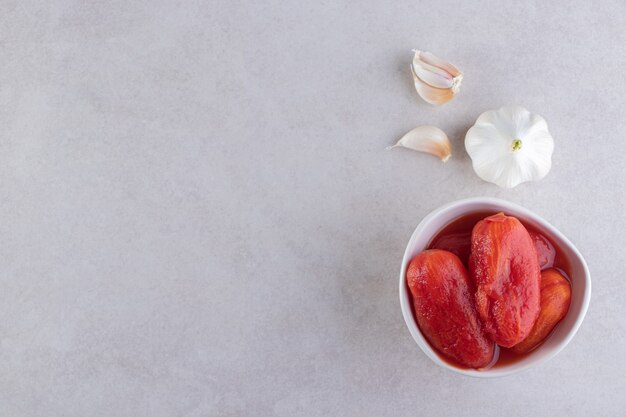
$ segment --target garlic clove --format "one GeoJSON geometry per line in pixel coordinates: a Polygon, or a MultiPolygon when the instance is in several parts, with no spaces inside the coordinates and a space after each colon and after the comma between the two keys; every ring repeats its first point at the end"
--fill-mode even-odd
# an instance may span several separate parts
{"type": "Polygon", "coordinates": [[[460,70],[453,65],[437,57],[431,53],[422,51],[415,50],[416,55],[418,55],[421,60],[431,65],[442,69],[449,73],[453,77],[455,77],[462,74],[460,70]]]}
{"type": "Polygon", "coordinates": [[[453,65],[443,60],[428,52],[414,50],[415,54],[411,65],[411,69],[414,80],[415,87],[419,95],[430,104],[437,105],[443,104],[451,100],[458,91],[464,75],[453,65]]]}
{"type": "Polygon", "coordinates": [[[455,94],[451,88],[437,88],[425,83],[413,72],[414,84],[416,89],[418,93],[424,100],[430,104],[435,105],[440,105],[445,103],[453,99],[455,94]]]}
{"type": "Polygon", "coordinates": [[[395,145],[387,147],[388,150],[397,147],[402,147],[420,152],[429,153],[438,157],[445,163],[451,156],[451,144],[445,132],[435,126],[425,125],[413,129],[404,135],[395,145]]]}
{"type": "Polygon", "coordinates": [[[415,76],[425,83],[433,87],[440,88],[451,88],[453,84],[453,77],[447,72],[422,61],[418,60],[414,60],[411,67],[415,76]]]}

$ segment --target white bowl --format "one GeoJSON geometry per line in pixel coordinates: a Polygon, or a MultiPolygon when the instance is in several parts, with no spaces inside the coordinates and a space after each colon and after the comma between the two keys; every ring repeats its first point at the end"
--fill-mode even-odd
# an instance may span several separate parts
{"type": "Polygon", "coordinates": [[[409,241],[403,257],[399,283],[400,301],[402,312],[409,331],[422,350],[433,362],[445,368],[464,375],[486,378],[503,376],[517,373],[544,362],[552,358],[564,348],[573,338],[584,318],[588,308],[591,292],[591,282],[589,270],[583,257],[573,244],[553,226],[539,216],[520,206],[503,200],[492,198],[470,198],[447,204],[431,212],[420,222],[409,241]],[[570,264],[570,276],[572,293],[570,308],[565,318],[558,324],[553,332],[541,346],[517,361],[506,365],[499,365],[493,368],[481,371],[456,367],[441,359],[424,337],[416,324],[411,308],[410,295],[406,282],[406,274],[407,266],[411,259],[426,248],[431,239],[445,226],[454,220],[466,214],[486,211],[497,212],[501,211],[518,218],[523,222],[531,226],[548,237],[560,248],[570,264]]]}

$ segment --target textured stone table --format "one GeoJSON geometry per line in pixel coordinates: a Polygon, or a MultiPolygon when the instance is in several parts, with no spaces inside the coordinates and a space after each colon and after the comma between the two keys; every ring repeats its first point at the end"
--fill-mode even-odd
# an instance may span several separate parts
{"type": "Polygon", "coordinates": [[[64,416],[558,416],[617,416],[626,413],[625,263],[626,101],[626,6],[623,1],[549,6],[545,3],[377,1],[357,2],[234,1],[190,2],[136,1],[76,2],[3,1],[0,26],[0,415],[15,417],[64,416]],[[545,217],[575,242],[589,263],[594,287],[588,316],[572,343],[551,362],[525,373],[499,380],[472,380],[438,368],[419,349],[404,326],[397,297],[397,274],[405,244],[421,217],[441,204],[469,196],[493,196],[517,202],[545,217]],[[463,135],[481,111],[516,103],[544,116],[556,141],[552,172],[542,181],[505,191],[477,179],[463,147],[463,135]],[[408,69],[412,48],[427,49],[450,59],[467,74],[459,97],[443,107],[431,107],[416,97],[408,69]],[[454,156],[446,165],[431,156],[401,150],[385,151],[401,134],[420,124],[438,124],[452,137],[454,156]]]}

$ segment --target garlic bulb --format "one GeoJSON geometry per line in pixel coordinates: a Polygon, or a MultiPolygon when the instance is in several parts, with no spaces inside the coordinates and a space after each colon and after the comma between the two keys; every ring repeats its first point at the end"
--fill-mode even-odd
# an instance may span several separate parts
{"type": "Polygon", "coordinates": [[[479,116],[474,126],[469,129],[465,138],[465,147],[472,160],[474,170],[480,178],[504,188],[512,188],[523,182],[541,179],[548,173],[551,167],[551,158],[554,146],[554,141],[548,130],[546,122],[541,116],[534,114],[519,106],[513,106],[485,112],[479,116]]]}
{"type": "Polygon", "coordinates": [[[438,157],[445,163],[451,155],[451,144],[446,134],[440,129],[434,126],[429,125],[416,127],[404,135],[395,145],[385,148],[390,149],[397,147],[402,147],[421,152],[429,153],[438,157]]]}
{"type": "Polygon", "coordinates": [[[431,54],[433,53],[414,50],[415,54],[411,66],[415,87],[419,95],[427,102],[434,105],[441,105],[451,100],[459,90],[463,75],[455,66],[431,54]]]}

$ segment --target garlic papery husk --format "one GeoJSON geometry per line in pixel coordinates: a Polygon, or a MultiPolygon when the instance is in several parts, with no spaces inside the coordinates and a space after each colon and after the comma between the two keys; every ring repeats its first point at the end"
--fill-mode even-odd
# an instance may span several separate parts
{"type": "Polygon", "coordinates": [[[547,123],[541,116],[532,113],[518,105],[485,112],[479,116],[474,126],[469,129],[465,138],[465,147],[472,160],[473,168],[479,177],[486,181],[494,183],[503,188],[511,188],[528,181],[538,180],[544,177],[551,170],[551,159],[554,147],[554,141],[548,130],[547,123]]]}
{"type": "Polygon", "coordinates": [[[463,75],[455,66],[435,56],[429,52],[414,50],[414,56],[411,67],[415,87],[419,95],[430,104],[437,105],[443,104],[451,100],[459,90],[463,75]]]}
{"type": "Polygon", "coordinates": [[[395,145],[385,148],[390,149],[397,147],[402,147],[421,152],[429,153],[438,157],[445,163],[451,155],[451,144],[446,134],[440,129],[434,126],[425,125],[414,128],[403,136],[395,145]]]}

